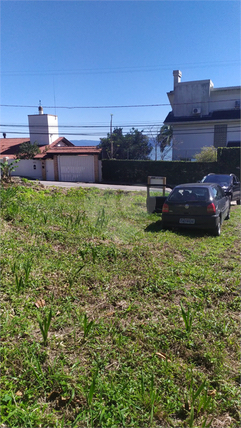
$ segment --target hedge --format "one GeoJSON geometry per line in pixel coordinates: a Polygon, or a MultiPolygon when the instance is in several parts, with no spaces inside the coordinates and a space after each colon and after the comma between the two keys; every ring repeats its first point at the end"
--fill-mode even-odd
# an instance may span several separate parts
{"type": "Polygon", "coordinates": [[[165,176],[168,183],[173,185],[190,182],[196,182],[209,173],[233,173],[239,176],[240,166],[240,148],[218,148],[217,162],[202,162],[168,161],[149,161],[127,160],[102,160],[102,178],[103,182],[129,184],[146,184],[148,176],[165,176]]]}
{"type": "Polygon", "coordinates": [[[231,172],[239,176],[240,172],[240,160],[241,152],[239,147],[231,148],[224,147],[222,148],[218,148],[217,153],[217,161],[219,165],[219,169],[220,173],[231,173],[231,172]]]}

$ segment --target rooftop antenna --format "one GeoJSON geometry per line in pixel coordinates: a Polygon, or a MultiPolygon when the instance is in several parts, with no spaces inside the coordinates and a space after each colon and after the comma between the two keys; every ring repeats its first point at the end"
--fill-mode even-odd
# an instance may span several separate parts
{"type": "Polygon", "coordinates": [[[43,113],[43,109],[41,105],[41,100],[39,100],[39,105],[38,110],[40,115],[44,114],[43,113]]]}
{"type": "Polygon", "coordinates": [[[56,106],[55,91],[55,79],[53,75],[53,83],[54,97],[54,101],[55,115],[56,117],[56,106]]]}

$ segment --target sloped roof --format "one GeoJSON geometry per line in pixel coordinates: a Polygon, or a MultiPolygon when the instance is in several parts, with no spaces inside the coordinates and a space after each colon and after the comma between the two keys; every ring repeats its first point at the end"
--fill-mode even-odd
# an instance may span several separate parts
{"type": "Polygon", "coordinates": [[[173,112],[169,112],[169,113],[166,118],[165,117],[164,123],[168,123],[189,122],[200,122],[204,121],[225,120],[231,120],[240,119],[240,109],[235,109],[231,110],[220,110],[214,111],[206,115],[201,116],[203,115],[197,116],[199,115],[191,116],[182,116],[180,117],[174,116],[173,112]]]}
{"type": "Polygon", "coordinates": [[[36,155],[34,159],[45,158],[50,157],[50,155],[98,155],[101,151],[101,149],[97,149],[96,146],[84,146],[64,147],[55,147],[51,148],[50,146],[45,146],[41,147],[41,153],[36,155]]]}
{"type": "MultiPolygon", "coordinates": [[[[101,149],[97,149],[96,146],[76,146],[64,137],[60,137],[50,145],[39,146],[40,152],[42,152],[38,154],[33,158],[38,159],[44,159],[48,157],[52,157],[54,154],[78,155],[93,155],[101,153],[101,149]],[[59,146],[57,145],[62,142],[67,146],[59,146]]],[[[31,140],[28,138],[0,138],[0,153],[1,157],[6,156],[11,159],[15,158],[19,151],[20,145],[25,142],[29,142],[31,140]]]]}
{"type": "Polygon", "coordinates": [[[19,148],[22,143],[28,142],[30,141],[29,138],[0,138],[0,154],[6,156],[7,156],[10,158],[14,158],[17,153],[19,152],[19,148]]]}
{"type": "Polygon", "coordinates": [[[74,147],[76,146],[64,137],[59,137],[58,139],[54,141],[51,145],[51,147],[55,147],[56,146],[60,143],[62,142],[66,145],[69,146],[74,147]]]}

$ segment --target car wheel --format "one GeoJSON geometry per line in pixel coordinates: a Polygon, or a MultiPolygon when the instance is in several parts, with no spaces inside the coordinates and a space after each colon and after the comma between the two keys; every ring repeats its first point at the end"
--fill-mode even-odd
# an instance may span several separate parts
{"type": "Polygon", "coordinates": [[[162,221],[162,228],[163,230],[167,230],[168,228],[167,224],[162,221]]]}
{"type": "Polygon", "coordinates": [[[218,222],[216,226],[213,231],[214,236],[220,236],[221,232],[221,225],[220,216],[218,219],[218,222]]]}
{"type": "Polygon", "coordinates": [[[237,200],[237,205],[240,205],[240,200],[237,200]]]}

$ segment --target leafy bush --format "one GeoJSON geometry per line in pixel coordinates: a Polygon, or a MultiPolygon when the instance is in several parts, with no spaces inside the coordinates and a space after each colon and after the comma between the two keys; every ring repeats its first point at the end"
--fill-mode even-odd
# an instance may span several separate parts
{"type": "Polygon", "coordinates": [[[3,181],[9,181],[11,178],[11,174],[17,167],[17,165],[16,165],[19,161],[20,160],[15,160],[9,163],[8,160],[6,160],[0,163],[1,174],[1,177],[3,181]]]}
{"type": "Polygon", "coordinates": [[[201,152],[195,155],[195,158],[197,162],[215,162],[217,159],[217,149],[213,146],[206,147],[206,146],[201,149],[201,152]]]}
{"type": "Polygon", "coordinates": [[[22,143],[19,147],[19,151],[17,155],[18,158],[21,159],[33,159],[35,156],[36,155],[40,153],[40,149],[37,143],[31,144],[30,141],[22,143]]]}

